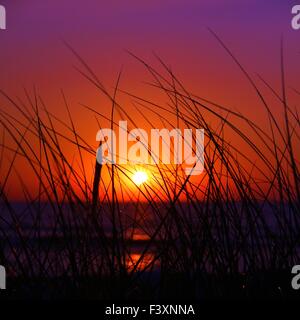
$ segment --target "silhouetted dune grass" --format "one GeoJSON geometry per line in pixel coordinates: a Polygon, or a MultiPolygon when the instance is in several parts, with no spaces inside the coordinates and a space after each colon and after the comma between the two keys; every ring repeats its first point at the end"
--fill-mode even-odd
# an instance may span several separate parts
{"type": "Polygon", "coordinates": [[[10,285],[17,288],[10,295],[14,297],[62,298],[67,297],[98,298],[135,298],[172,297],[173,293],[197,299],[231,297],[249,298],[266,296],[278,298],[293,296],[286,274],[299,260],[299,202],[300,198],[299,169],[299,118],[297,110],[288,104],[282,52],[282,91],[278,93],[262,78],[258,84],[249,74],[220,39],[214,35],[236,63],[260,100],[262,111],[266,113],[266,125],[262,127],[241,114],[217,103],[189,92],[166,64],[157,56],[162,70],[156,70],[138,57],[131,55],[148,70],[154,82],[149,84],[165,94],[166,100],[162,105],[121,89],[119,76],[112,94],[107,90],[84,60],[72,49],[79,62],[78,71],[111,102],[111,114],[109,118],[98,109],[85,105],[84,109],[96,118],[100,129],[102,121],[109,121],[111,128],[117,127],[117,118],[128,121],[132,127],[140,127],[118,100],[118,94],[129,96],[142,116],[150,112],[152,119],[145,117],[145,123],[151,126],[157,120],[171,127],[205,128],[205,171],[195,179],[185,175],[181,165],[156,165],[147,168],[153,175],[152,180],[139,187],[129,183],[135,165],[99,165],[95,158],[95,149],[76,128],[66,97],[62,93],[69,119],[56,118],[35,90],[32,94],[26,93],[25,101],[14,99],[1,91],[12,111],[0,111],[1,139],[1,162],[10,161],[1,176],[0,262],[6,266],[10,285]],[[11,176],[17,177],[23,189],[23,202],[18,204],[11,200],[6,189],[11,176]],[[262,84],[282,105],[283,119],[275,118],[271,107],[259,88],[262,84]],[[34,195],[29,189],[17,165],[18,158],[26,163],[38,186],[34,195]],[[64,152],[66,144],[76,150],[76,159],[71,159],[64,152]],[[95,163],[91,182],[87,172],[88,158],[95,163]],[[110,176],[108,180],[103,178],[104,173],[110,176]],[[230,133],[230,141],[223,133],[230,133]]]}

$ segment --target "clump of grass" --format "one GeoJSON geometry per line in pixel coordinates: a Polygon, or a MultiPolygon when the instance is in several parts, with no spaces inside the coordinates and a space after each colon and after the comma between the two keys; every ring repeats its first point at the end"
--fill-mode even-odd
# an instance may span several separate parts
{"type": "MultiPolygon", "coordinates": [[[[159,120],[165,127],[205,128],[205,172],[196,179],[185,175],[181,165],[164,165],[160,163],[146,168],[152,175],[152,180],[141,186],[134,185],[130,180],[135,165],[99,165],[95,159],[95,147],[85,140],[77,129],[65,95],[61,93],[69,119],[64,121],[51,112],[35,90],[32,95],[25,91],[26,101],[16,100],[1,92],[15,112],[0,111],[2,133],[0,162],[10,162],[1,179],[0,262],[7,267],[10,278],[36,292],[43,291],[42,283],[48,287],[49,297],[56,296],[59,291],[64,298],[74,292],[82,297],[110,298],[151,297],[170,297],[175,285],[173,279],[186,284],[181,294],[197,298],[212,296],[228,296],[228,291],[235,289],[246,297],[258,292],[260,275],[273,271],[289,270],[299,259],[299,158],[295,147],[299,141],[299,115],[288,103],[282,54],[282,93],[277,93],[262,77],[259,82],[270,91],[282,106],[283,119],[277,119],[272,112],[272,108],[254,80],[220,39],[213,34],[234,60],[256,93],[266,114],[267,126],[262,128],[242,114],[189,92],[166,64],[157,56],[162,68],[160,72],[132,54],[149,72],[153,79],[152,86],[164,94],[166,99],[163,105],[120,89],[120,75],[111,94],[80,56],[72,49],[82,68],[78,71],[107,98],[111,105],[110,118],[96,108],[83,104],[84,109],[96,118],[99,128],[108,121],[112,129],[117,126],[117,117],[128,121],[132,127],[140,127],[119,100],[119,95],[128,95],[148,126],[159,120]],[[9,199],[7,188],[9,181],[17,178],[22,187],[24,202],[20,207],[9,199]],[[32,192],[18,169],[19,160],[25,163],[36,185],[36,192],[32,192]],[[90,181],[86,164],[92,159],[94,170],[90,181]],[[64,151],[72,148],[76,156],[72,158],[64,151]],[[54,286],[50,279],[59,279],[54,286]],[[151,114],[151,119],[144,115],[151,114]]],[[[273,296],[289,294],[275,288],[272,292],[273,296]]]]}

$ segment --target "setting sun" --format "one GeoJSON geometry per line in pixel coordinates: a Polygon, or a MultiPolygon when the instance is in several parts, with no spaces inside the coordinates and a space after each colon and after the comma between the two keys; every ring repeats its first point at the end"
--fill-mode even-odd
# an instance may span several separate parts
{"type": "Polygon", "coordinates": [[[148,176],[146,172],[142,171],[139,171],[135,172],[132,178],[133,182],[137,185],[139,186],[140,185],[144,183],[148,180],[148,176]]]}

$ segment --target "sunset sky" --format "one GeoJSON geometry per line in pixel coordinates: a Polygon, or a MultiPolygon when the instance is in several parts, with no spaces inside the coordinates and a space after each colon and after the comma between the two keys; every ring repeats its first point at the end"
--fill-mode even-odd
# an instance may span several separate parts
{"type": "Polygon", "coordinates": [[[105,83],[110,84],[114,81],[119,70],[123,65],[127,87],[134,88],[141,80],[138,65],[127,55],[126,50],[148,59],[152,57],[152,52],[156,53],[172,66],[185,82],[199,91],[204,91],[207,96],[219,97],[225,91],[225,86],[231,88],[236,87],[239,74],[232,62],[208,32],[206,28],[210,27],[222,38],[250,71],[260,73],[268,79],[275,79],[278,74],[279,49],[280,37],[284,37],[288,53],[289,71],[291,78],[299,71],[294,63],[299,55],[299,41],[300,33],[293,31],[291,27],[291,7],[298,1],[280,0],[268,0],[264,1],[252,0],[236,1],[205,0],[199,1],[184,0],[148,1],[100,1],[96,0],[82,1],[59,0],[45,1],[34,0],[18,1],[1,0],[7,11],[7,30],[0,33],[1,88],[13,94],[18,92],[24,86],[28,88],[37,85],[45,97],[54,98],[57,90],[62,87],[75,99],[89,97],[89,92],[73,92],[83,83],[72,67],[75,60],[63,44],[63,39],[74,47],[89,63],[105,83]]]}
{"type": "MultiPolygon", "coordinates": [[[[296,88],[299,84],[300,31],[294,31],[291,27],[291,9],[298,1],[280,0],[200,0],[131,1],[67,0],[53,0],[49,1],[33,0],[0,0],[7,10],[7,31],[0,31],[0,88],[11,96],[24,98],[24,87],[30,92],[35,87],[51,111],[61,117],[66,117],[60,90],[64,90],[79,129],[90,143],[94,145],[97,124],[91,115],[82,109],[80,103],[97,107],[103,113],[107,112],[109,104],[88,81],[77,72],[74,67],[79,65],[78,61],[66,46],[64,41],[71,45],[88,63],[106,86],[112,90],[120,70],[122,69],[121,88],[152,99],[161,99],[144,82],[150,80],[144,68],[127,53],[129,51],[156,65],[157,63],[153,53],[159,55],[174,71],[190,91],[208,99],[221,103],[241,112],[255,120],[262,121],[257,96],[245,78],[232,60],[208,30],[208,27],[214,30],[234,53],[254,78],[258,73],[277,90],[280,91],[280,39],[284,39],[286,67],[288,86],[296,88]]],[[[5,99],[0,98],[1,108],[6,110],[10,108],[5,99]]],[[[146,124],[136,115],[140,127],[146,124]]],[[[291,101],[293,101],[293,93],[289,92],[291,101]]]]}

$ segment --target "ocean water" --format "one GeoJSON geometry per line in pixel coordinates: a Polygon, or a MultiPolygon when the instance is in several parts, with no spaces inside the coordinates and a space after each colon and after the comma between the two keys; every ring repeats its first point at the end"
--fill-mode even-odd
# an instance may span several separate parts
{"type": "Polygon", "coordinates": [[[200,204],[194,205],[182,203],[171,208],[166,204],[156,205],[127,203],[113,207],[107,202],[94,214],[89,210],[90,206],[63,204],[58,207],[48,203],[27,204],[16,201],[9,206],[2,204],[0,217],[1,263],[7,265],[12,276],[22,274],[56,276],[70,274],[103,274],[111,272],[112,268],[118,270],[123,268],[130,272],[137,272],[143,270],[157,271],[166,266],[177,270],[190,259],[191,263],[191,271],[199,267],[212,272],[216,264],[226,270],[231,265],[239,265],[234,269],[243,272],[249,263],[260,264],[265,260],[270,264],[273,258],[276,264],[281,257],[287,261],[296,257],[299,253],[299,245],[293,242],[297,234],[298,222],[294,211],[287,206],[280,207],[275,204],[271,204],[249,208],[240,203],[214,204],[207,206],[200,204]],[[213,255],[217,261],[212,260],[213,255]]]}

